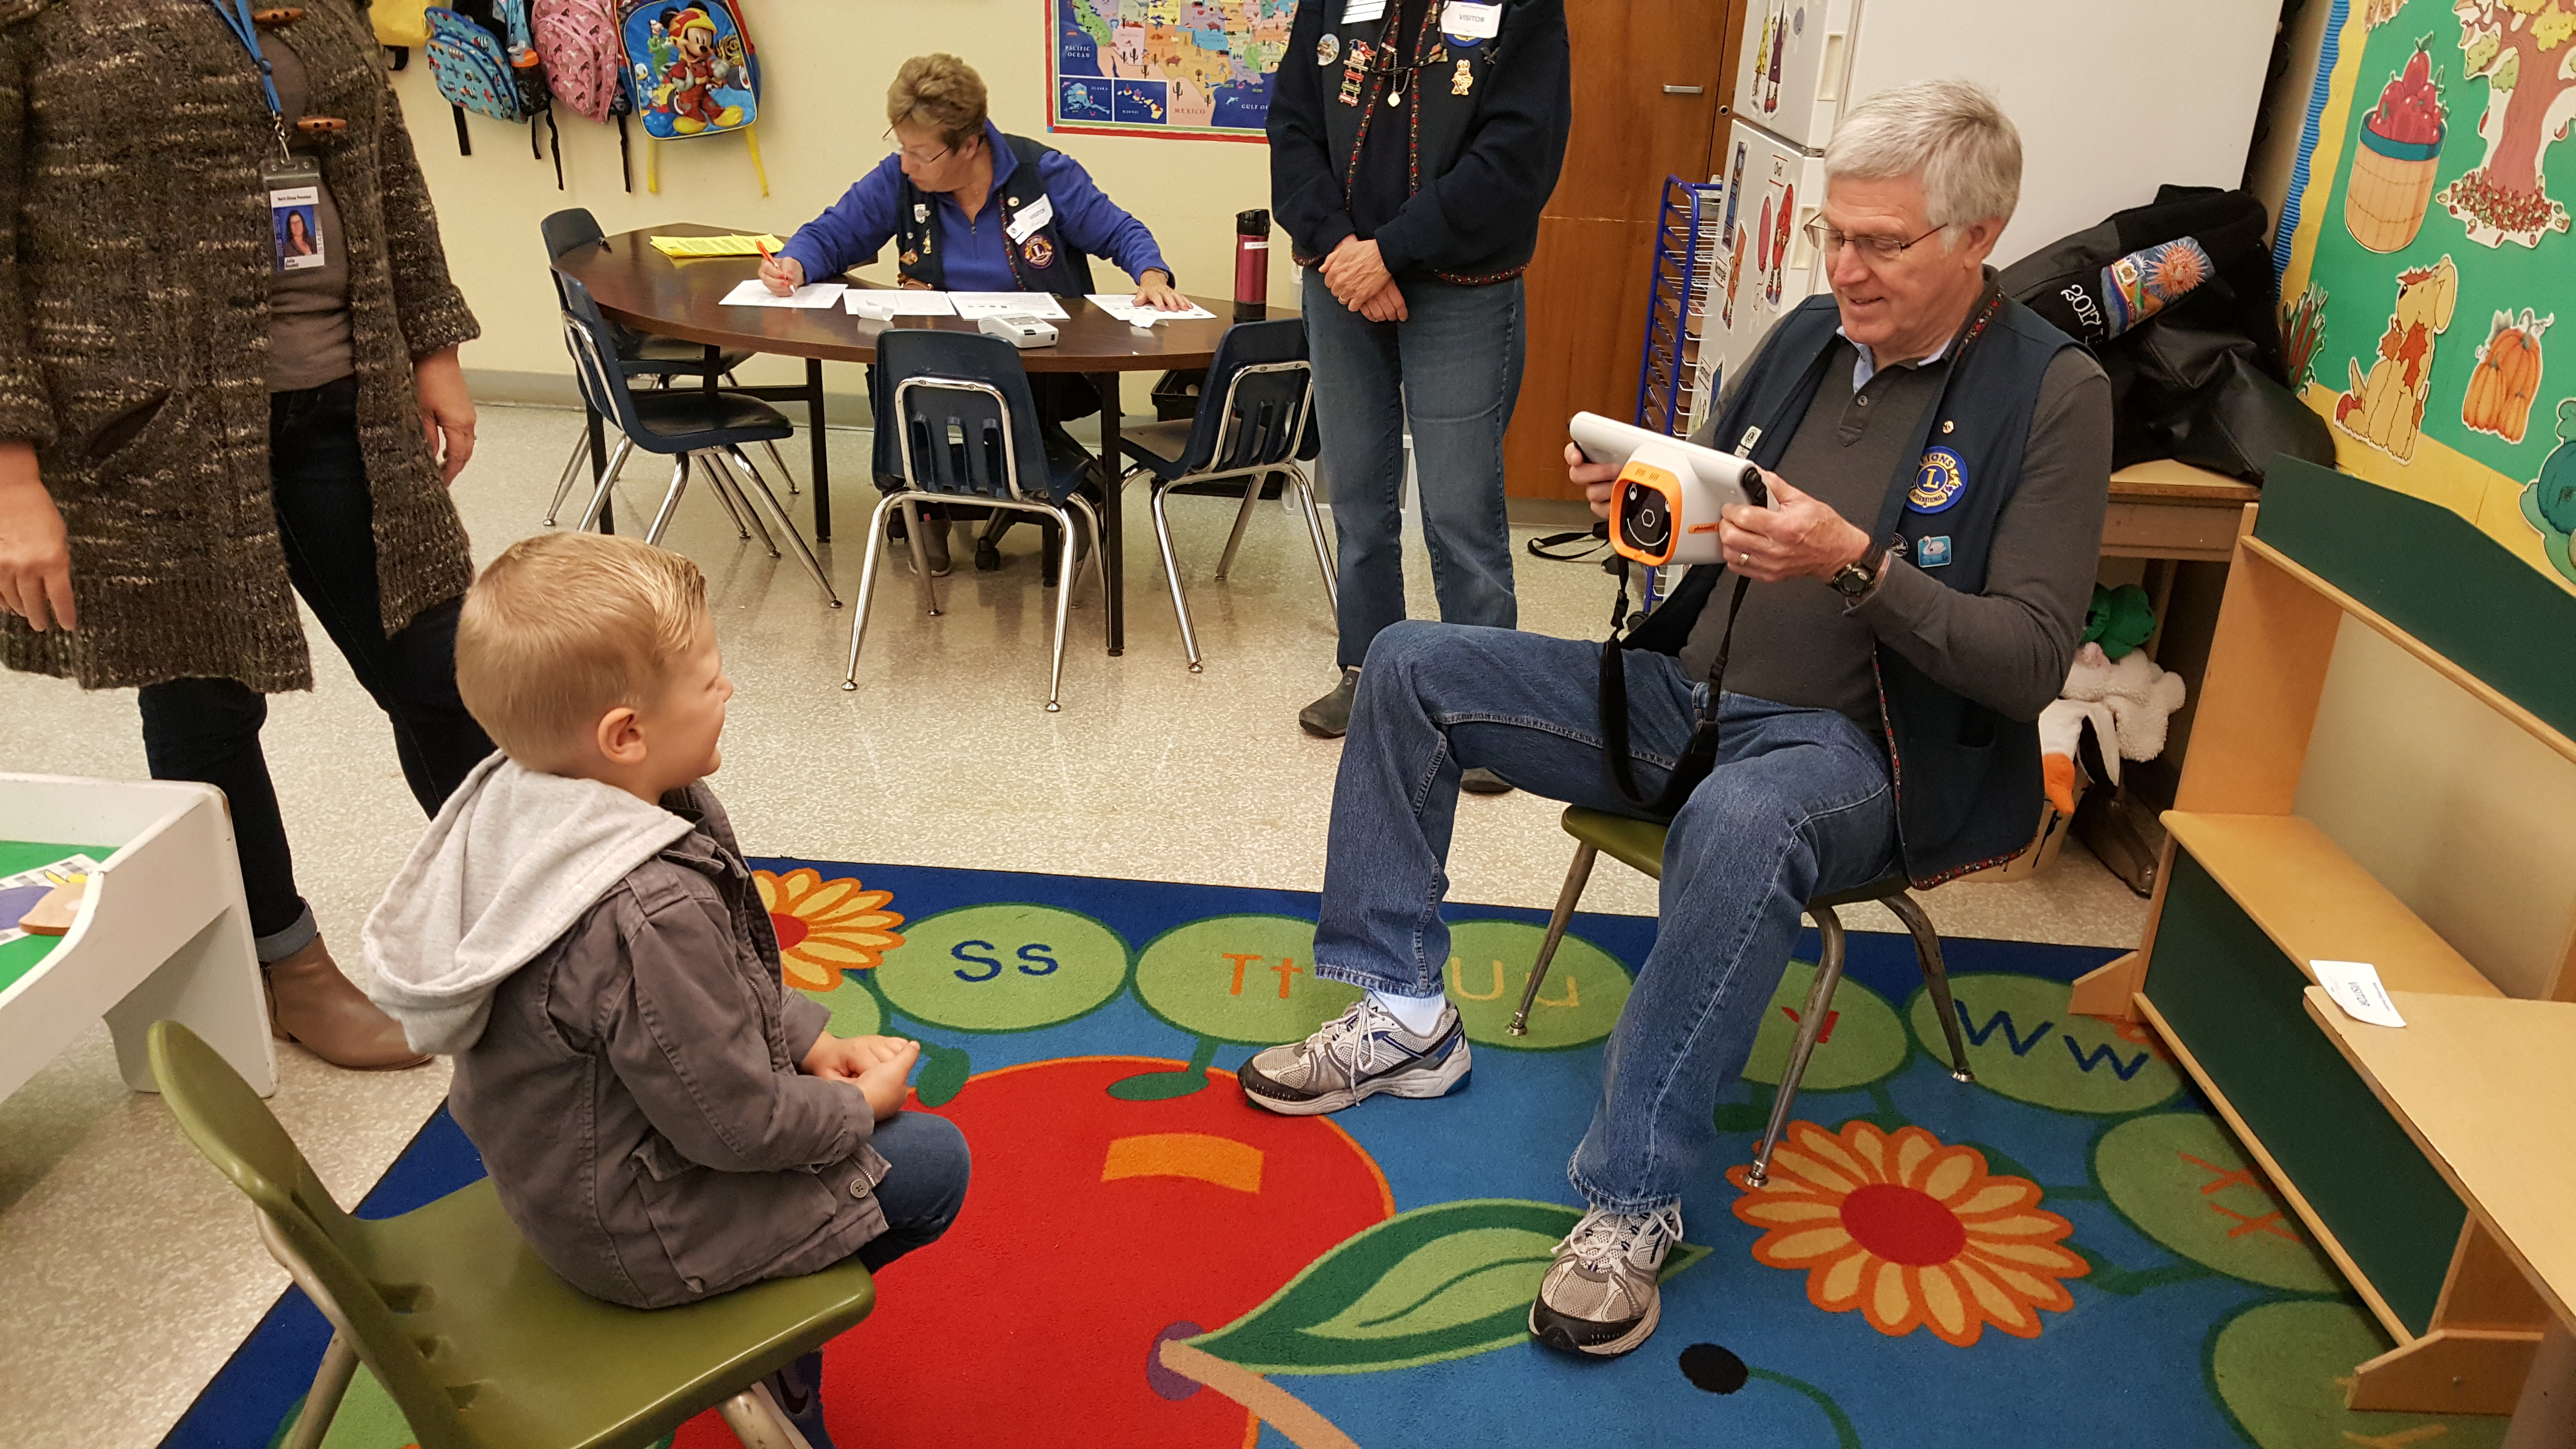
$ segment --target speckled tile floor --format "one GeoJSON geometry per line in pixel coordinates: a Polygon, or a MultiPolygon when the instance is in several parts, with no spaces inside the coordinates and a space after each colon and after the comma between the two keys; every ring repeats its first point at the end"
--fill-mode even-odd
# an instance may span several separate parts
{"type": "MultiPolygon", "coordinates": [[[[1178,497],[1170,509],[1207,665],[1187,673],[1140,490],[1128,497],[1128,652],[1107,658],[1096,589],[1078,592],[1060,715],[1042,711],[1052,601],[1038,586],[1034,528],[1014,532],[1003,571],[942,580],[944,615],[924,618],[901,568],[884,570],[858,692],[842,691],[849,610],[827,610],[798,566],[737,541],[717,504],[693,489],[667,540],[704,565],[737,692],[718,785],[750,852],[1313,890],[1321,882],[1325,819],[1340,745],[1300,734],[1293,714],[1332,683],[1333,631],[1302,526],[1270,504],[1257,513],[1229,582],[1209,579],[1233,514],[1230,500],[1178,497]]],[[[286,1282],[256,1243],[247,1206],[186,1146],[155,1099],[125,1090],[100,1027],[0,1106],[0,1407],[0,1442],[133,1449],[156,1443],[286,1282]]],[[[360,922],[420,829],[378,714],[327,644],[317,652],[318,690],[275,699],[265,741],[312,905],[351,965],[360,922]]],[[[371,1184],[444,1093],[444,1065],[389,1075],[340,1073],[285,1047],[275,1109],[343,1202],[371,1184]]],[[[2025,884],[1948,886],[1925,899],[1946,934],[2118,946],[2137,940],[2146,905],[2071,843],[2053,872],[2025,884]]],[[[125,778],[146,774],[131,692],[88,694],[56,681],[0,675],[0,769],[125,778]]],[[[491,407],[457,496],[482,558],[534,530],[577,423],[563,411],[491,407]]],[[[1553,900],[1570,854],[1551,803],[1516,794],[1462,801],[1450,868],[1458,900],[1543,907],[1553,900]]],[[[1520,559],[1522,627],[1576,638],[1596,635],[1610,585],[1594,568],[1520,559]]],[[[843,595],[855,593],[867,507],[865,434],[831,436],[840,540],[819,550],[843,595]]],[[[1594,911],[1652,912],[1652,882],[1613,865],[1599,870],[1583,904],[1594,911]]],[[[639,459],[620,495],[621,518],[647,518],[668,472],[639,459]]],[[[1418,538],[1407,557],[1414,612],[1434,612],[1418,538]]],[[[1856,929],[1896,929],[1875,907],[1856,929]]],[[[802,444],[786,450],[802,479],[802,444]]]]}

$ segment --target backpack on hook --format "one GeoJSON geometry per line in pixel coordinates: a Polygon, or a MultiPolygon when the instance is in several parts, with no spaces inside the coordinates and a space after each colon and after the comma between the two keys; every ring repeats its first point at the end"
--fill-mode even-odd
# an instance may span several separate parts
{"type": "Polygon", "coordinates": [[[769,194],[755,131],[759,111],[760,63],[735,0],[619,0],[618,25],[630,94],[648,136],[648,190],[658,194],[658,147],[661,142],[742,131],[764,196],[769,194]]]}
{"type": "Polygon", "coordinates": [[[633,110],[614,0],[531,0],[531,28],[553,97],[582,116],[618,126],[621,154],[621,177],[630,192],[633,185],[625,161],[628,144],[625,116],[633,110]]]}
{"type": "Polygon", "coordinates": [[[540,156],[533,123],[542,114],[557,142],[556,166],[559,190],[562,186],[559,134],[555,130],[547,82],[529,22],[528,0],[458,0],[457,5],[425,7],[430,36],[423,50],[439,90],[454,111],[460,154],[472,155],[465,114],[469,110],[503,122],[529,123],[532,158],[540,156]]]}

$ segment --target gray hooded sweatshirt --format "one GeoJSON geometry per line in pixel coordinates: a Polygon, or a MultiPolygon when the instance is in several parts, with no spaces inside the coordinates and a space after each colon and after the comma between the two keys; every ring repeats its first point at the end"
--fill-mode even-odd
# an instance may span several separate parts
{"type": "Polygon", "coordinates": [[[538,1255],[571,1282],[598,1297],[645,1309],[683,1303],[761,1279],[813,1272],[846,1257],[886,1227],[873,1190],[888,1166],[869,1144],[874,1115],[854,1085],[804,1075],[796,1067],[829,1020],[822,1004],[782,986],[776,941],[722,809],[701,781],[652,805],[607,785],[529,771],[497,754],[478,766],[443,807],[362,932],[375,1002],[401,1022],[414,1049],[455,1056],[450,1110],[484,1158],[504,1207],[538,1255]]]}

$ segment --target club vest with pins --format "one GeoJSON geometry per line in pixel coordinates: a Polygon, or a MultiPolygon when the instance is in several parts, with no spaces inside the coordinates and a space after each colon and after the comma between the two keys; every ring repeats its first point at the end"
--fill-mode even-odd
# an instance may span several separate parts
{"type": "MultiPolygon", "coordinates": [[[[2042,380],[2059,351],[2080,345],[1991,286],[1954,348],[1942,394],[1921,417],[1871,533],[1903,557],[1916,558],[1926,536],[1946,537],[1950,563],[1926,572],[1962,593],[1982,592],[1997,522],[2016,490],[2042,380]]],[[[2008,718],[1937,683],[1882,643],[1873,658],[1896,797],[1901,861],[1905,874],[1920,888],[2008,859],[2029,845],[2045,801],[2037,723],[2008,718]]],[[[1784,317],[1760,354],[1761,363],[1703,441],[1776,469],[1836,354],[1838,312],[1831,294],[1819,294],[1784,317]]],[[[1691,569],[1666,602],[1625,642],[1628,647],[1677,656],[1724,570],[1705,566],[1691,569]]]]}
{"type": "MultiPolygon", "coordinates": [[[[1502,59],[1501,40],[1444,35],[1440,28],[1443,0],[1424,0],[1415,36],[1393,36],[1399,7],[1390,0],[1379,18],[1328,23],[1323,34],[1333,61],[1323,66],[1327,153],[1336,160],[1347,201],[1371,126],[1391,122],[1408,125],[1408,195],[1419,193],[1425,179],[1447,174],[1476,127],[1487,76],[1502,59]],[[1389,84],[1408,84],[1411,104],[1391,109],[1384,104],[1389,84]]],[[[1442,280],[1469,286],[1505,281],[1524,270],[1535,250],[1536,230],[1534,223],[1527,238],[1472,275],[1432,270],[1442,280]]],[[[1348,0],[1311,0],[1349,10],[1348,0]]]]}
{"type": "MultiPolygon", "coordinates": [[[[1040,143],[1023,137],[1004,135],[1016,165],[999,189],[1004,238],[1003,252],[1020,290],[1071,296],[1097,291],[1087,257],[1060,234],[1041,170],[1041,158],[1057,153],[1040,143]],[[1050,218],[1023,237],[1014,237],[1022,213],[1044,204],[1050,218]]],[[[936,290],[946,290],[943,254],[938,250],[938,196],[921,190],[906,175],[899,191],[898,232],[900,275],[936,290]]]]}

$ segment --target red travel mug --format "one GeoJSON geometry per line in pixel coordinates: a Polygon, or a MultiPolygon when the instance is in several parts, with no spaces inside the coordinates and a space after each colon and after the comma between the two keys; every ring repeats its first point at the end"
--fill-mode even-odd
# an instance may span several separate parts
{"type": "Polygon", "coordinates": [[[1235,320],[1257,320],[1266,316],[1267,281],[1269,273],[1268,255],[1271,218],[1268,209],[1239,211],[1237,218],[1235,297],[1235,320]]]}

